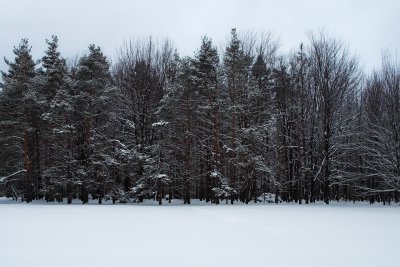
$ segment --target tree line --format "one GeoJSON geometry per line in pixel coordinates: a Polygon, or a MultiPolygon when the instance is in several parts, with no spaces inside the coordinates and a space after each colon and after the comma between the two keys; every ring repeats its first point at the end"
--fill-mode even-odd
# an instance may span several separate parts
{"type": "Polygon", "coordinates": [[[309,35],[309,43],[288,54],[280,54],[278,43],[271,34],[240,34],[233,28],[226,48],[218,50],[209,37],[203,37],[199,48],[193,57],[181,57],[170,41],[132,40],[121,46],[112,65],[98,46],[90,45],[86,54],[75,61],[67,62],[59,52],[57,36],[46,40],[48,47],[41,59],[34,62],[27,38],[14,48],[14,61],[5,59],[9,71],[2,73],[0,99],[0,194],[27,202],[37,199],[71,202],[78,198],[85,204],[89,199],[108,200],[121,203],[155,198],[159,203],[180,199],[189,205],[193,199],[219,204],[221,200],[228,203],[258,201],[312,203],[318,201],[362,201],[390,203],[399,201],[400,179],[400,67],[389,53],[382,59],[382,68],[367,75],[361,69],[356,58],[341,41],[321,32],[309,35]]]}

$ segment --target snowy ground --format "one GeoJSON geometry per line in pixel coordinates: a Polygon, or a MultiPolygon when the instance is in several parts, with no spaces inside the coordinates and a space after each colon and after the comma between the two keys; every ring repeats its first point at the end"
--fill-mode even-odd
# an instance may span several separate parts
{"type": "Polygon", "coordinates": [[[160,207],[151,203],[144,205],[46,205],[42,203],[26,204],[15,204],[11,201],[0,198],[0,267],[24,266],[37,267],[91,266],[102,267],[136,266],[143,267],[149,266],[160,267],[178,266],[193,267],[203,266],[208,267],[258,267],[277,266],[298,267],[306,266],[337,267],[400,266],[400,205],[389,206],[360,204],[302,205],[289,204],[247,205],[165,205],[160,207]]]}

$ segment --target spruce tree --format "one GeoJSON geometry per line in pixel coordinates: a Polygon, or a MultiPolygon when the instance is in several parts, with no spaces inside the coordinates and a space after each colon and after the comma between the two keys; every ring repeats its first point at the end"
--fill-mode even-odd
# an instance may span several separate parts
{"type": "Polygon", "coordinates": [[[249,145],[248,138],[244,137],[247,133],[247,129],[249,126],[249,120],[248,99],[250,82],[249,78],[252,60],[251,55],[245,53],[243,49],[243,45],[238,36],[236,29],[232,29],[231,34],[231,39],[229,44],[226,48],[224,56],[224,72],[229,102],[227,111],[229,123],[227,127],[229,162],[228,173],[230,186],[238,190],[241,201],[248,201],[250,197],[249,192],[250,189],[249,170],[251,163],[249,160],[248,149],[249,145]],[[242,144],[242,136],[244,138],[242,144]]]}
{"type": "Polygon", "coordinates": [[[71,156],[73,147],[72,142],[74,127],[72,123],[73,107],[73,101],[71,93],[71,82],[65,60],[58,50],[58,38],[53,35],[51,40],[46,40],[48,47],[42,60],[42,68],[40,72],[41,80],[41,94],[43,98],[42,113],[41,119],[42,125],[42,135],[43,135],[41,147],[43,162],[43,173],[45,184],[44,192],[46,200],[50,201],[57,198],[60,202],[65,194],[71,202],[71,191],[73,186],[71,183],[73,161],[71,156]]]}
{"type": "Polygon", "coordinates": [[[213,173],[222,172],[221,168],[222,144],[220,119],[221,89],[219,75],[219,57],[216,49],[212,44],[212,40],[206,37],[203,37],[201,46],[192,63],[192,73],[190,77],[193,83],[195,110],[195,119],[196,131],[195,154],[197,154],[198,162],[200,170],[199,177],[200,185],[200,199],[205,198],[207,202],[212,199],[218,200],[213,194],[213,188],[220,186],[222,183],[219,176],[212,175],[213,173]]]}
{"type": "Polygon", "coordinates": [[[89,49],[89,53],[80,59],[76,75],[75,84],[73,89],[74,107],[74,122],[76,130],[74,156],[77,163],[77,172],[74,176],[74,182],[81,185],[80,199],[85,203],[88,202],[89,194],[99,199],[100,204],[106,193],[106,186],[108,177],[107,172],[107,163],[109,151],[108,138],[109,138],[107,124],[110,121],[108,117],[110,108],[107,104],[109,98],[109,94],[112,89],[112,81],[109,69],[110,65],[99,47],[90,44],[89,49]]]}

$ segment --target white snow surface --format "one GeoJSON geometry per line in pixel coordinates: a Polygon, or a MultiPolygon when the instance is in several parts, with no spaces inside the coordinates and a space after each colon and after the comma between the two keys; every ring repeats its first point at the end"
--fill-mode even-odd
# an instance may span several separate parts
{"type": "Polygon", "coordinates": [[[400,207],[396,204],[388,206],[378,205],[341,203],[302,205],[295,204],[205,205],[197,200],[192,205],[183,205],[179,202],[158,206],[153,200],[142,204],[109,205],[85,204],[47,204],[41,201],[29,204],[17,203],[0,197],[0,266],[5,267],[23,266],[38,267],[90,266],[103,267],[136,266],[167,267],[171,266],[208,267],[262,267],[273,266],[302,267],[308,266],[339,267],[400,266],[400,207]]]}

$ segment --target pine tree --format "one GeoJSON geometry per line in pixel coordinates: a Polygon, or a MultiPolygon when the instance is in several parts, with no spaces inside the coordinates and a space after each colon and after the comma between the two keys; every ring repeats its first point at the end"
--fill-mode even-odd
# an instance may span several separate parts
{"type": "Polygon", "coordinates": [[[2,82],[1,115],[1,131],[4,148],[2,152],[8,162],[5,168],[7,172],[15,172],[23,169],[25,174],[19,187],[23,193],[22,197],[28,202],[32,201],[35,198],[39,198],[39,193],[41,186],[41,182],[39,144],[38,115],[39,95],[35,87],[35,65],[31,55],[31,49],[26,38],[22,40],[18,47],[14,47],[15,62],[5,61],[9,68],[7,73],[2,72],[3,84],[2,82]]]}

